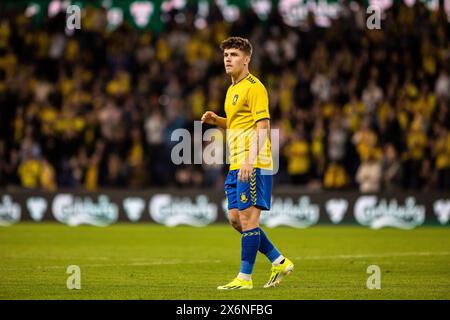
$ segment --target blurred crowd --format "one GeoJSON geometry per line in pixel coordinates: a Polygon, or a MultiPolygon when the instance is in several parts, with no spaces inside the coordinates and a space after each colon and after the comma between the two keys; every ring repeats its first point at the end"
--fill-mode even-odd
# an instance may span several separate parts
{"type": "Polygon", "coordinates": [[[222,54],[218,44],[229,35],[248,37],[255,48],[249,70],[268,87],[272,128],[280,129],[279,171],[275,178],[275,184],[295,184],[311,189],[358,189],[364,192],[403,190],[450,190],[450,25],[444,11],[431,11],[418,4],[411,8],[399,4],[386,12],[380,30],[367,30],[364,11],[348,10],[328,28],[317,27],[311,17],[302,28],[287,27],[274,10],[265,24],[250,11],[233,23],[225,22],[217,8],[211,8],[207,28],[199,29],[194,26],[195,10],[185,10],[185,22],[168,21],[163,32],[139,31],[125,24],[113,31],[107,30],[105,10],[88,7],[82,18],[82,29],[66,36],[64,15],[58,16],[37,27],[19,11],[2,13],[0,26],[0,187],[20,187],[33,189],[80,188],[91,190],[102,188],[141,188],[165,186],[222,188],[227,168],[221,165],[174,165],[171,160],[171,133],[181,127],[193,132],[193,120],[199,120],[204,111],[211,110],[223,115],[223,102],[230,80],[224,73],[222,54]]]}

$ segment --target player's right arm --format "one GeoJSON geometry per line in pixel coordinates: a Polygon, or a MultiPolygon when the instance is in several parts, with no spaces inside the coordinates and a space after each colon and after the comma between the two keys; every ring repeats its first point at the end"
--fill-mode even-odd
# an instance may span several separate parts
{"type": "Polygon", "coordinates": [[[226,118],[221,117],[215,114],[215,113],[211,111],[208,111],[204,113],[201,119],[202,123],[208,123],[206,124],[216,125],[224,129],[226,129],[226,118]]]}

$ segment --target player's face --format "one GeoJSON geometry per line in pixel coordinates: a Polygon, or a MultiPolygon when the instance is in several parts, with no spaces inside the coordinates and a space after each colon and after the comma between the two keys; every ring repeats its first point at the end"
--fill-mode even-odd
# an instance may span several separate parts
{"type": "Polygon", "coordinates": [[[249,56],[242,51],[238,49],[231,48],[229,49],[225,49],[223,55],[224,53],[224,62],[225,70],[228,75],[233,75],[233,74],[237,75],[241,73],[244,68],[248,65],[250,58],[249,56]]]}

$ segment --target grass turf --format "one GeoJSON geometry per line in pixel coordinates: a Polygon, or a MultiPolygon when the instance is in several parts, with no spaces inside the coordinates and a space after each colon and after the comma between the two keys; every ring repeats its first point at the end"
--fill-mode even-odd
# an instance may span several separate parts
{"type": "Polygon", "coordinates": [[[450,227],[423,227],[410,231],[392,229],[372,230],[357,226],[315,226],[304,230],[289,228],[264,229],[281,252],[295,262],[295,271],[283,281],[279,288],[262,289],[270,274],[270,265],[263,255],[258,254],[253,276],[254,290],[218,291],[216,287],[229,281],[237,274],[240,264],[240,236],[227,225],[214,225],[203,228],[183,227],[169,228],[153,224],[118,224],[104,228],[84,226],[74,228],[54,223],[22,223],[6,228],[0,228],[0,299],[222,299],[226,300],[245,299],[450,299],[450,227]],[[66,285],[68,265],[78,265],[81,269],[81,290],[68,290],[66,285]],[[369,290],[366,286],[368,265],[378,265],[381,270],[381,290],[369,290]]]}

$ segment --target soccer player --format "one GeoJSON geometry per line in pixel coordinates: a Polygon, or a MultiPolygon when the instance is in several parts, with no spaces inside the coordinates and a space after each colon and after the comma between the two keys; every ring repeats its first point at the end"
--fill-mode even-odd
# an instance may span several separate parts
{"type": "Polygon", "coordinates": [[[201,118],[202,122],[226,129],[227,142],[230,150],[230,166],[225,185],[225,191],[227,199],[230,224],[242,234],[241,243],[241,268],[236,278],[228,284],[218,287],[219,290],[252,289],[253,285],[251,276],[258,251],[264,254],[272,264],[271,275],[268,281],[263,287],[267,288],[277,286],[286,275],[293,271],[294,265],[289,259],[284,257],[272,243],[259,225],[261,210],[270,210],[272,183],[272,172],[273,168],[269,137],[270,127],[270,119],[267,90],[264,86],[256,77],[249,73],[249,65],[252,53],[252,46],[248,40],[240,37],[230,37],[222,42],[220,47],[223,52],[225,71],[231,78],[232,82],[227,91],[225,105],[226,118],[221,117],[210,111],[205,112],[201,118]]]}

